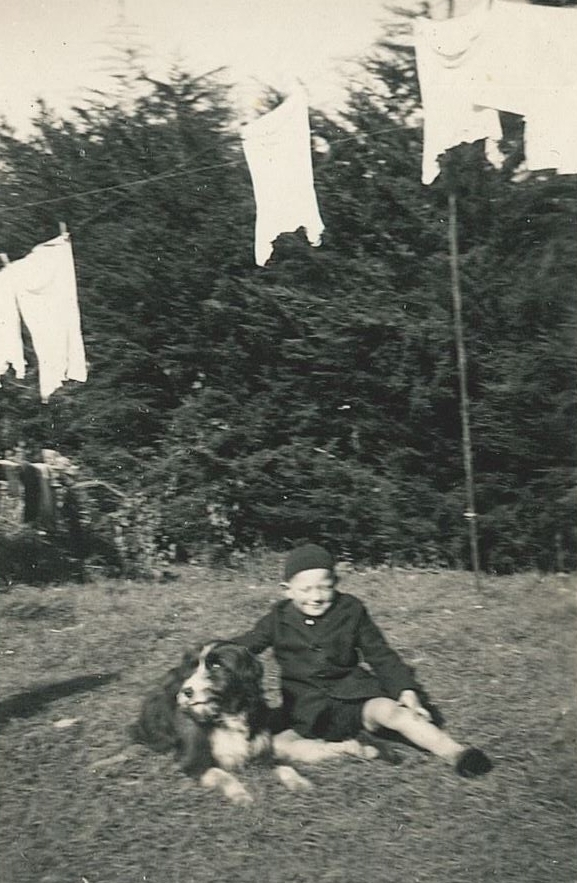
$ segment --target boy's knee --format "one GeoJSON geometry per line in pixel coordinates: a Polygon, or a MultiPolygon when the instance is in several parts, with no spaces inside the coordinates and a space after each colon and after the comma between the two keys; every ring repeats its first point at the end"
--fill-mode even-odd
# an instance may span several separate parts
{"type": "Polygon", "coordinates": [[[402,720],[404,709],[393,700],[383,697],[379,697],[367,701],[364,706],[363,711],[363,726],[367,731],[372,732],[381,728],[395,729],[402,724],[402,720]]]}

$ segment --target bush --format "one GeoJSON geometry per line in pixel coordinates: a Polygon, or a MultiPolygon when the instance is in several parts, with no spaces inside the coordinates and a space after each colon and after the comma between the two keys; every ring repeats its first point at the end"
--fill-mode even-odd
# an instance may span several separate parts
{"type": "Polygon", "coordinates": [[[66,459],[56,456],[51,465],[50,480],[55,502],[55,516],[52,524],[23,523],[23,500],[9,494],[4,482],[0,487],[0,572],[6,583],[19,582],[42,584],[68,579],[85,579],[93,569],[105,575],[128,577],[147,577],[156,575],[166,556],[166,552],[161,550],[160,512],[157,505],[140,490],[129,492],[121,490],[108,483],[92,478],[86,470],[80,470],[66,459]]]}
{"type": "Polygon", "coordinates": [[[0,532],[0,571],[2,580],[8,585],[15,583],[26,583],[32,585],[41,585],[66,580],[82,578],[83,571],[82,562],[73,557],[61,537],[49,536],[29,526],[25,526],[10,534],[0,532]]]}

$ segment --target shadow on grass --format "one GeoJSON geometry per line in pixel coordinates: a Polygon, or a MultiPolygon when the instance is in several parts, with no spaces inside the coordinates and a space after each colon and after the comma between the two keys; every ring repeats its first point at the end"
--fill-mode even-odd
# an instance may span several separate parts
{"type": "Polygon", "coordinates": [[[13,718],[26,718],[34,715],[49,703],[75,693],[95,690],[119,678],[119,672],[99,673],[80,676],[52,683],[16,694],[0,701],[0,730],[13,718]]]}

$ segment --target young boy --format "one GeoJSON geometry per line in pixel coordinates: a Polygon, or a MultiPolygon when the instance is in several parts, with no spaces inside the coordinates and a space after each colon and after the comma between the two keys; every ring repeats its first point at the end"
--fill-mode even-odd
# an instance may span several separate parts
{"type": "Polygon", "coordinates": [[[486,774],[493,766],[482,750],[459,744],[432,723],[430,714],[421,704],[416,683],[410,670],[388,644],[359,599],[336,590],[337,580],[333,558],[326,549],[313,543],[294,548],[287,557],[285,568],[286,599],[279,602],[248,632],[232,639],[257,654],[271,646],[280,667],[284,717],[286,724],[302,737],[338,741],[354,738],[362,729],[374,734],[384,728],[395,731],[413,743],[452,764],[460,775],[470,777],[486,774]]]}

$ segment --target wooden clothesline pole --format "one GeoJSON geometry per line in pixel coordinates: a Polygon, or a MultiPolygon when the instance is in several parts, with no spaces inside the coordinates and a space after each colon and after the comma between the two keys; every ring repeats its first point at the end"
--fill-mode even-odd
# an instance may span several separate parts
{"type": "MultiPolygon", "coordinates": [[[[464,514],[468,524],[470,555],[477,590],[481,590],[481,581],[478,545],[477,516],[475,506],[475,496],[472,445],[470,429],[466,350],[465,346],[462,315],[462,302],[459,265],[457,210],[457,201],[455,183],[449,166],[448,173],[448,211],[449,215],[448,234],[454,328],[459,380],[461,428],[466,491],[466,510],[464,514]]],[[[454,17],[455,9],[454,0],[448,0],[448,18],[454,17]]]]}
{"type": "Polygon", "coordinates": [[[471,562],[475,577],[476,588],[481,588],[478,542],[475,502],[472,446],[470,428],[466,352],[464,338],[462,315],[462,302],[460,282],[457,224],[457,204],[455,191],[451,182],[448,198],[449,216],[448,233],[455,342],[456,346],[459,379],[462,444],[465,476],[467,509],[464,513],[468,523],[471,562]]]}

